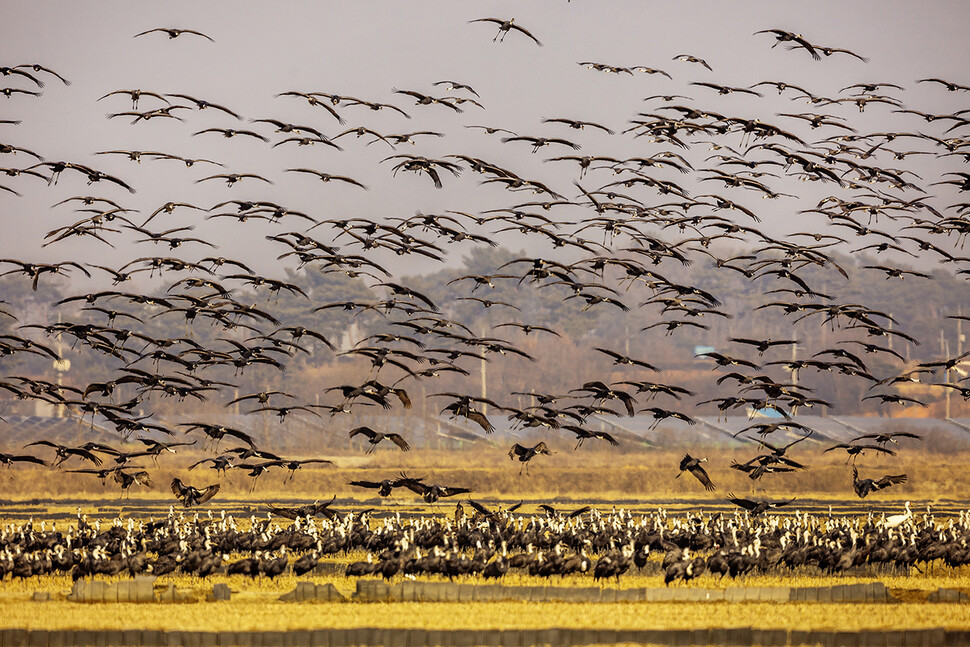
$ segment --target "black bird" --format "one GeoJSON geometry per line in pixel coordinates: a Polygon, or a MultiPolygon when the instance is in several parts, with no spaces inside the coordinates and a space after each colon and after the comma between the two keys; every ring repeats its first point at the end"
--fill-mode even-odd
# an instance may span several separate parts
{"type": "Polygon", "coordinates": [[[592,438],[598,438],[606,441],[613,446],[618,446],[619,443],[613,436],[606,432],[589,430],[576,425],[562,425],[561,428],[569,431],[576,435],[578,441],[575,449],[579,449],[586,440],[592,438]]]}
{"type": "Polygon", "coordinates": [[[209,108],[213,108],[241,120],[241,116],[235,112],[224,106],[210,102],[206,100],[193,97],[189,95],[176,93],[165,94],[166,97],[173,97],[183,99],[192,103],[193,103],[198,110],[204,110],[209,108]]]}
{"type": "Polygon", "coordinates": [[[161,32],[167,34],[170,39],[174,39],[183,34],[190,34],[200,36],[212,42],[216,41],[204,33],[190,29],[168,28],[154,28],[137,34],[133,37],[137,37],[156,32],[161,32]]]}
{"type": "Polygon", "coordinates": [[[394,483],[395,487],[404,487],[420,495],[426,503],[432,504],[437,502],[441,497],[450,497],[471,492],[468,488],[445,486],[435,484],[429,485],[423,483],[423,478],[413,478],[408,476],[402,472],[401,477],[394,483]]]}
{"type": "Polygon", "coordinates": [[[547,516],[556,517],[564,517],[568,519],[573,519],[592,510],[592,506],[587,505],[570,512],[565,512],[558,510],[551,506],[546,504],[539,504],[538,507],[546,512],[547,516]]]}
{"type": "Polygon", "coordinates": [[[514,18],[507,19],[489,18],[482,18],[469,21],[470,23],[479,22],[489,22],[499,25],[499,30],[492,42],[504,42],[505,37],[509,31],[513,29],[522,33],[534,41],[540,48],[543,44],[531,33],[521,26],[514,24],[514,18]]]}
{"type": "Polygon", "coordinates": [[[698,459],[694,458],[690,454],[686,454],[681,461],[679,467],[680,471],[675,479],[680,477],[685,471],[689,471],[693,475],[702,483],[707,491],[713,491],[717,488],[710,479],[706,471],[700,463],[706,462],[708,458],[698,459]]]}
{"type": "Polygon", "coordinates": [[[96,466],[100,466],[102,463],[101,459],[85,447],[73,447],[62,445],[46,440],[39,440],[27,444],[23,447],[38,446],[47,446],[55,449],[55,459],[50,463],[52,467],[58,467],[72,456],[76,456],[92,463],[96,466]]]}
{"type": "Polygon", "coordinates": [[[293,508],[271,505],[266,508],[272,513],[282,517],[294,520],[300,518],[323,516],[329,519],[333,519],[336,515],[336,511],[329,509],[336,499],[336,494],[330,500],[322,503],[318,501],[313,503],[293,508]]]}
{"type": "Polygon", "coordinates": [[[804,39],[801,35],[779,29],[767,29],[754,32],[754,34],[770,33],[775,35],[776,41],[772,46],[772,48],[783,42],[793,42],[808,51],[814,60],[820,60],[821,57],[811,43],[804,39]]]}
{"type": "Polygon", "coordinates": [[[886,448],[880,445],[870,445],[864,444],[856,445],[852,444],[840,443],[823,450],[823,454],[837,449],[845,449],[849,457],[846,462],[853,461],[861,454],[869,450],[887,454],[893,456],[897,455],[895,451],[886,448]]]}
{"type": "Polygon", "coordinates": [[[645,368],[655,372],[660,372],[660,369],[644,361],[631,358],[609,349],[597,347],[593,349],[612,358],[615,365],[622,365],[637,366],[645,368]]]}
{"type": "Polygon", "coordinates": [[[387,439],[396,445],[403,451],[410,451],[410,446],[404,438],[400,434],[394,433],[386,433],[378,432],[366,426],[362,426],[350,430],[349,435],[352,438],[358,435],[363,435],[367,437],[370,446],[365,453],[370,454],[382,440],[387,439]]]}
{"type": "Polygon", "coordinates": [[[16,455],[0,452],[0,465],[5,465],[8,467],[12,466],[14,462],[31,463],[41,465],[47,467],[48,463],[38,458],[31,455],[16,455]]]}
{"type": "Polygon", "coordinates": [[[221,488],[221,484],[212,484],[200,490],[190,485],[183,484],[181,480],[177,478],[173,478],[171,485],[171,489],[176,498],[181,501],[184,507],[192,507],[204,504],[215,496],[221,488]]]}
{"type": "Polygon", "coordinates": [[[703,59],[687,54],[681,54],[681,55],[674,56],[672,60],[686,62],[696,63],[701,65],[710,71],[713,71],[709,64],[703,59]]]}
{"type": "Polygon", "coordinates": [[[922,436],[916,434],[911,432],[888,432],[884,433],[863,434],[850,440],[850,442],[854,442],[866,439],[871,439],[879,445],[884,445],[888,443],[898,444],[895,438],[900,437],[922,440],[922,436]]]}
{"type": "Polygon", "coordinates": [[[519,473],[521,474],[523,467],[528,475],[528,464],[535,456],[543,454],[552,456],[553,452],[549,450],[545,443],[541,441],[532,447],[526,447],[517,443],[513,444],[508,453],[510,460],[517,460],[523,463],[519,473]]]}
{"type": "Polygon", "coordinates": [[[769,349],[776,346],[788,346],[795,345],[799,342],[796,340],[773,340],[769,339],[761,340],[731,337],[728,341],[752,346],[758,350],[760,356],[769,349]]]}
{"type": "Polygon", "coordinates": [[[758,516],[771,509],[785,506],[793,502],[795,498],[785,501],[772,502],[764,500],[760,501],[753,501],[736,497],[730,492],[726,500],[736,505],[749,511],[752,516],[758,516]]]}
{"type": "Polygon", "coordinates": [[[57,78],[65,85],[70,86],[71,82],[53,70],[38,64],[22,64],[14,67],[14,69],[23,69],[28,68],[35,72],[44,72],[57,78]]]}
{"type": "Polygon", "coordinates": [[[393,488],[398,486],[399,479],[384,479],[381,481],[372,481],[362,480],[350,481],[348,484],[352,486],[378,490],[379,497],[387,497],[391,495],[393,488]]]}
{"type": "Polygon", "coordinates": [[[894,475],[888,475],[878,480],[868,479],[859,479],[857,467],[853,466],[853,487],[859,498],[864,498],[870,493],[898,484],[905,483],[908,478],[906,474],[894,475]]]}

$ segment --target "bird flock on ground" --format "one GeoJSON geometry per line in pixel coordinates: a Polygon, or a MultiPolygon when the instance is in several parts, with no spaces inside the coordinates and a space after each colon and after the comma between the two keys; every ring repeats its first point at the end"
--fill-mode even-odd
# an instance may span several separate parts
{"type": "MultiPolygon", "coordinates": [[[[210,416],[192,414],[191,404],[222,401],[249,414],[301,418],[366,442],[367,453],[389,445],[408,452],[409,435],[374,423],[340,426],[356,414],[411,409],[419,387],[436,412],[487,436],[503,416],[514,430],[540,431],[586,443],[620,444],[615,435],[592,427],[593,419],[649,416],[658,425],[696,422],[695,407],[715,407],[719,415],[771,410],[776,418],[755,420],[741,432],[762,450],[753,459],[730,465],[756,479],[806,468],[785,453],[815,433],[796,419],[800,410],[830,406],[805,383],[834,374],[863,382],[865,396],[887,407],[924,405],[893,387],[924,380],[970,399],[970,388],[951,375],[970,352],[907,362],[892,343],[919,344],[891,314],[822,291],[817,276],[831,286],[857,272],[884,281],[934,281],[934,276],[892,259],[908,258],[964,277],[970,270],[961,248],[970,229],[970,172],[949,170],[970,161],[970,107],[945,115],[912,109],[946,92],[968,97],[969,86],[936,77],[897,83],[867,80],[865,56],[774,27],[739,36],[765,40],[765,55],[788,57],[793,66],[857,65],[860,82],[831,92],[764,79],[737,87],[714,82],[723,72],[716,59],[678,53],[667,70],[581,60],[587,72],[646,79],[651,92],[622,125],[562,116],[539,118],[528,134],[489,123],[489,98],[462,81],[432,79],[423,90],[391,88],[367,99],[339,94],[336,88],[307,88],[276,93],[279,102],[306,102],[299,123],[276,117],[246,118],[244,109],[165,89],[111,89],[101,94],[110,121],[127,120],[134,136],[150,122],[173,122],[167,150],[99,150],[78,162],[17,140],[20,119],[0,119],[0,158],[5,210],[25,195],[64,185],[89,188],[52,205],[62,223],[47,232],[41,248],[65,253],[61,262],[36,262],[26,248],[21,258],[0,258],[0,275],[19,278],[38,296],[57,280],[69,290],[82,276],[112,287],[68,294],[51,305],[59,320],[37,323],[0,301],[0,393],[11,400],[36,400],[117,430],[119,439],[140,445],[30,443],[37,454],[0,453],[0,464],[33,464],[112,479],[123,489],[154,486],[148,466],[136,464],[186,446],[219,452],[195,462],[221,477],[230,469],[246,470],[254,481],[273,468],[295,474],[303,465],[331,463],[324,458],[293,459],[259,446],[251,434],[210,416]],[[792,326],[803,319],[832,331],[834,341],[808,358],[783,358],[800,340],[732,336],[723,349],[698,351],[697,360],[712,366],[712,390],[736,385],[732,395],[697,394],[660,378],[664,368],[600,339],[587,350],[610,361],[627,379],[579,379],[566,393],[524,392],[483,395],[476,380],[479,363],[536,361],[522,342],[564,333],[525,315],[529,300],[552,292],[574,312],[613,318],[635,310],[651,343],[708,330],[712,321],[730,319],[725,293],[690,282],[690,265],[708,264],[766,294],[760,309],[792,326]],[[393,182],[465,183],[470,191],[496,191],[508,201],[499,208],[334,217],[255,196],[287,174],[326,185],[323,191],[366,192],[376,188],[338,170],[341,158],[381,149],[377,168],[393,182]],[[407,284],[384,266],[404,257],[443,264],[452,249],[491,248],[506,239],[535,250],[482,274],[459,276],[449,283],[475,314],[459,321],[455,307],[407,284]],[[243,171],[240,156],[211,159],[181,155],[179,145],[194,139],[248,140],[266,150],[313,147],[322,155],[319,167],[281,165],[276,176],[243,171]],[[212,206],[179,201],[133,206],[137,187],[126,179],[125,164],[158,165],[184,164],[187,183],[210,185],[218,201],[212,206]],[[361,378],[353,384],[314,386],[323,403],[264,386],[296,360],[357,362],[361,378]],[[224,236],[245,237],[253,222],[270,229],[264,253],[292,270],[285,279],[255,273],[248,258],[218,257],[216,238],[200,232],[217,224],[224,236]],[[20,359],[62,360],[63,345],[106,366],[102,380],[76,384],[6,369],[20,359]],[[421,155],[427,145],[441,146],[458,126],[505,149],[514,166],[466,154],[421,155]],[[345,326],[316,330],[275,309],[284,298],[300,302],[300,317],[340,314],[372,322],[369,334],[342,347],[345,326]],[[364,284],[373,298],[333,298],[300,282],[308,271],[364,284]],[[771,92],[791,107],[769,119],[733,111],[734,94],[761,99],[771,92]],[[72,248],[82,240],[96,249],[131,250],[137,257],[117,267],[73,258],[72,248]],[[442,130],[380,131],[366,120],[369,113],[403,128],[418,111],[434,111],[442,130]],[[150,410],[165,398],[185,403],[183,417],[159,421],[150,410]],[[148,325],[156,319],[185,323],[184,337],[154,337],[148,325]],[[629,158],[586,144],[594,133],[596,142],[617,140],[642,152],[629,158]],[[665,82],[687,78],[696,96],[663,94],[665,82]],[[550,166],[574,171],[568,182],[541,180],[550,166]],[[478,317],[506,312],[507,319],[480,333],[478,317]],[[867,253],[865,266],[843,267],[845,252],[867,253]],[[758,227],[790,222],[786,235],[770,235],[758,227]],[[502,286],[520,299],[515,303],[488,297],[502,286]],[[872,114],[898,130],[868,131],[872,114]],[[198,218],[196,225],[168,226],[174,215],[198,218]],[[145,278],[162,281],[161,289],[138,289],[145,278]],[[203,128],[202,111],[220,123],[203,128]]],[[[247,573],[274,573],[260,556],[287,547],[321,555],[354,546],[382,553],[374,568],[462,573],[507,563],[505,549],[541,547],[528,564],[542,575],[580,568],[563,555],[608,550],[617,576],[648,547],[667,549],[689,536],[678,564],[685,580],[704,569],[687,551],[719,547],[708,559],[738,557],[750,567],[796,559],[830,569],[833,546],[857,560],[917,561],[929,541],[966,541],[966,523],[943,530],[924,524],[905,534],[878,524],[815,523],[825,533],[805,536],[798,520],[737,525],[690,516],[667,536],[656,517],[637,521],[621,513],[524,521],[476,507],[479,520],[450,527],[432,519],[405,527],[390,519],[372,531],[351,514],[324,524],[237,534],[229,521],[169,520],[57,538],[24,528],[7,530],[2,568],[17,568],[12,548],[43,557],[45,568],[77,567],[110,553],[113,568],[144,569],[131,561],[147,551],[188,572],[247,541],[257,551],[247,573]]],[[[6,98],[42,102],[46,84],[69,84],[70,71],[15,61],[0,69],[6,98]]],[[[381,481],[359,480],[350,484],[385,495],[404,487],[429,503],[470,491],[400,474],[381,481]]],[[[483,17],[462,26],[474,40],[485,22],[498,27],[494,47],[544,43],[512,18],[483,17]]],[[[905,432],[863,435],[823,450],[893,455],[899,439],[920,440],[919,435],[905,432]]],[[[159,48],[200,37],[217,49],[219,39],[191,29],[157,28],[138,33],[139,42],[168,35],[159,48]]],[[[219,492],[219,483],[197,488],[177,477],[170,487],[183,506],[203,505],[219,492]]],[[[533,459],[556,454],[548,442],[513,444],[506,454],[526,474],[533,459]]],[[[863,479],[853,464],[853,485],[859,497],[906,481],[906,474],[863,479]]],[[[716,487],[699,459],[687,454],[679,465],[711,492],[716,487]]],[[[788,502],[752,501],[731,495],[728,500],[755,515],[788,502]]]]}
{"type": "Polygon", "coordinates": [[[666,585],[703,576],[739,578],[749,574],[842,574],[851,569],[898,573],[925,572],[929,564],[957,568],[970,563],[970,515],[966,513],[939,523],[930,510],[916,516],[907,504],[905,514],[848,518],[795,512],[792,516],[762,516],[767,506],[739,498],[735,501],[751,514],[693,513],[675,517],[662,508],[651,514],[636,516],[620,508],[605,514],[588,506],[568,513],[543,505],[544,512],[526,516],[516,512],[520,505],[491,509],[471,499],[469,515],[459,503],[454,520],[439,516],[421,516],[405,521],[397,514],[375,521],[369,512],[338,512],[331,501],[295,508],[272,508],[273,513],[294,521],[284,528],[269,517],[238,521],[231,515],[186,515],[172,511],[164,519],[91,521],[78,510],[77,523],[62,530],[45,522],[6,525],[0,534],[0,578],[23,579],[47,575],[63,575],[78,579],[95,575],[121,576],[181,574],[203,578],[216,574],[271,578],[290,573],[297,576],[309,575],[323,563],[365,550],[365,559],[345,563],[345,575],[355,577],[378,575],[383,577],[433,575],[455,578],[499,579],[512,572],[556,578],[592,576],[595,581],[606,581],[633,572],[662,573],[666,585]]]}

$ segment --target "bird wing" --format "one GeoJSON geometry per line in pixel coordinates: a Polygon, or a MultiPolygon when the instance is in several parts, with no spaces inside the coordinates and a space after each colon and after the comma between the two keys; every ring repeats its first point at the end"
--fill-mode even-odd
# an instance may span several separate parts
{"type": "Polygon", "coordinates": [[[41,445],[48,446],[59,450],[62,446],[47,440],[40,440],[36,441],[24,445],[25,449],[27,447],[41,445]]]}
{"type": "Polygon", "coordinates": [[[389,433],[384,436],[395,444],[403,451],[410,451],[410,446],[402,436],[396,433],[389,433]]]}
{"type": "Polygon", "coordinates": [[[221,488],[221,484],[212,484],[201,490],[195,504],[201,505],[214,497],[218,493],[221,488]]]}
{"type": "Polygon", "coordinates": [[[349,433],[349,437],[352,438],[358,435],[364,435],[371,439],[377,436],[377,432],[370,428],[365,426],[361,426],[351,430],[349,433]]]}
{"type": "Polygon", "coordinates": [[[286,518],[295,520],[299,515],[297,510],[268,504],[266,509],[271,513],[286,518]]]}
{"type": "Polygon", "coordinates": [[[353,486],[360,487],[375,489],[382,487],[382,483],[378,482],[370,481],[361,480],[357,481],[350,481],[348,484],[353,486]]]}
{"type": "Polygon", "coordinates": [[[894,485],[906,482],[908,478],[906,474],[899,475],[888,475],[873,483],[875,489],[882,489],[894,485]]]}
{"type": "Polygon", "coordinates": [[[481,504],[473,500],[469,499],[466,501],[477,511],[482,514],[486,516],[492,516],[493,513],[481,504]]]}
{"type": "Polygon", "coordinates": [[[400,487],[405,487],[415,493],[421,495],[423,495],[431,489],[418,479],[407,477],[403,477],[396,480],[393,485],[400,487]]]}
{"type": "Polygon", "coordinates": [[[15,456],[8,456],[9,461],[26,462],[33,463],[41,465],[48,466],[48,463],[39,458],[29,455],[19,455],[15,456]]]}
{"type": "Polygon", "coordinates": [[[173,493],[177,498],[182,499],[184,496],[186,488],[179,478],[173,478],[170,486],[173,493]]]}
{"type": "Polygon", "coordinates": [[[154,488],[155,484],[151,479],[149,473],[146,471],[139,471],[133,475],[136,482],[140,484],[150,488],[154,488]]]}
{"type": "Polygon", "coordinates": [[[593,435],[608,442],[611,446],[619,446],[619,442],[610,434],[603,431],[593,432],[593,435]]]}
{"type": "Polygon", "coordinates": [[[532,34],[526,29],[512,23],[511,28],[521,32],[522,33],[527,36],[531,39],[539,46],[543,46],[541,42],[532,34]]]}
{"type": "Polygon", "coordinates": [[[746,499],[735,497],[733,493],[729,493],[726,499],[731,502],[740,507],[750,510],[754,509],[758,505],[756,502],[746,499]]]}
{"type": "Polygon", "coordinates": [[[456,487],[441,487],[439,494],[442,497],[448,497],[455,496],[459,494],[468,493],[472,490],[468,488],[456,487]]]}
{"type": "Polygon", "coordinates": [[[84,459],[88,460],[97,466],[100,466],[102,463],[101,459],[88,450],[81,449],[69,449],[68,453],[72,454],[84,459]]]}
{"type": "Polygon", "coordinates": [[[487,433],[493,433],[495,429],[486,416],[476,410],[470,410],[465,417],[480,426],[487,433]]]}
{"type": "Polygon", "coordinates": [[[334,462],[330,460],[326,459],[306,459],[293,462],[297,463],[301,465],[317,463],[322,464],[334,464],[334,462]]]}
{"type": "Polygon", "coordinates": [[[704,486],[707,491],[712,491],[716,489],[715,485],[713,484],[708,475],[701,465],[697,464],[689,468],[689,470],[704,486]]]}
{"type": "Polygon", "coordinates": [[[245,433],[234,429],[226,429],[226,435],[233,436],[241,440],[248,445],[251,449],[256,449],[256,447],[252,437],[245,433]]]}

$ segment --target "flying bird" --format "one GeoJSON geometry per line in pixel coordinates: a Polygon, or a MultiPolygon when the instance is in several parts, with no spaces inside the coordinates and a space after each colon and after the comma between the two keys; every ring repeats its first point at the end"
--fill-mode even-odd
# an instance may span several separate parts
{"type": "Polygon", "coordinates": [[[204,504],[215,496],[221,488],[221,484],[213,484],[201,489],[185,484],[178,478],[173,478],[170,486],[173,493],[178,500],[182,503],[184,507],[193,507],[204,504]]]}
{"type": "Polygon", "coordinates": [[[491,18],[482,18],[469,21],[470,23],[481,22],[489,22],[499,25],[499,30],[492,42],[504,42],[505,37],[510,30],[515,30],[523,34],[533,40],[540,48],[543,44],[531,33],[521,26],[514,24],[514,18],[507,19],[491,18]]]}
{"type": "Polygon", "coordinates": [[[737,497],[730,492],[726,500],[748,511],[753,516],[758,516],[771,509],[786,506],[793,502],[795,498],[785,501],[770,502],[765,500],[759,501],[755,501],[737,497]]]}
{"type": "Polygon", "coordinates": [[[352,438],[358,435],[362,435],[366,437],[370,446],[365,453],[371,454],[376,448],[377,444],[386,439],[398,446],[403,451],[410,451],[410,446],[402,436],[396,433],[386,433],[378,432],[366,426],[362,426],[350,430],[349,435],[352,438]]]}
{"type": "Polygon", "coordinates": [[[137,34],[133,37],[137,37],[152,33],[159,32],[167,34],[170,39],[174,39],[184,34],[190,34],[202,37],[212,42],[216,41],[204,33],[190,29],[168,28],[154,28],[137,34]]]}
{"type": "Polygon", "coordinates": [[[716,487],[711,480],[709,476],[700,463],[707,462],[707,458],[698,459],[693,457],[689,454],[685,454],[684,458],[681,461],[679,467],[680,471],[675,479],[680,477],[685,471],[689,471],[694,476],[702,483],[707,491],[714,491],[716,487]]]}
{"type": "Polygon", "coordinates": [[[906,474],[894,475],[888,475],[878,480],[868,479],[860,479],[858,473],[858,469],[853,465],[853,487],[859,498],[864,498],[869,494],[897,484],[905,483],[908,478],[906,474]]]}

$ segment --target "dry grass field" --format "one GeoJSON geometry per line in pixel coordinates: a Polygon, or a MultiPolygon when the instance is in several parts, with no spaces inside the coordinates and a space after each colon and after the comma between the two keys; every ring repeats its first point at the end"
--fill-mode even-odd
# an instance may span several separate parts
{"type": "MultiPolygon", "coordinates": [[[[165,587],[170,583],[190,594],[194,602],[172,604],[78,604],[63,599],[71,587],[70,577],[40,577],[25,581],[4,581],[0,587],[0,628],[105,630],[135,627],[143,629],[217,631],[281,631],[303,629],[368,627],[484,630],[510,628],[662,629],[755,627],[845,631],[943,627],[949,629],[970,629],[967,603],[926,603],[926,595],[942,587],[970,593],[970,570],[933,566],[923,574],[831,577],[817,574],[747,576],[736,581],[705,576],[678,587],[724,588],[730,586],[826,586],[883,581],[901,604],[745,603],[664,603],[622,602],[613,604],[546,602],[361,603],[350,600],[357,580],[340,575],[281,576],[273,580],[218,575],[205,579],[175,575],[159,577],[155,587],[165,587]],[[345,603],[286,603],[277,599],[305,579],[320,584],[332,583],[349,601],[345,603]],[[205,602],[205,595],[218,582],[227,582],[233,591],[231,602],[205,602]],[[34,591],[50,592],[52,600],[38,603],[31,599],[34,591]]],[[[590,576],[542,578],[522,573],[509,573],[501,582],[509,586],[595,586],[590,576]]],[[[631,573],[603,585],[622,589],[663,586],[663,576],[631,573]]],[[[364,558],[362,551],[339,557],[336,561],[349,562],[364,558]]],[[[440,576],[419,576],[420,581],[448,581],[440,576]]],[[[403,580],[399,574],[390,583],[403,580]]]]}
{"type": "MultiPolygon", "coordinates": [[[[238,577],[215,576],[203,581],[196,577],[168,576],[157,579],[156,587],[174,583],[178,589],[194,592],[196,602],[169,604],[79,604],[62,600],[72,583],[68,577],[43,577],[24,582],[5,581],[0,592],[0,628],[61,629],[111,629],[128,628],[215,631],[279,631],[318,628],[375,627],[433,629],[571,628],[678,629],[702,627],[752,627],[828,630],[866,630],[941,627],[964,630],[970,626],[968,604],[925,603],[925,595],[941,587],[970,592],[970,573],[966,568],[955,571],[939,569],[928,575],[878,577],[904,602],[897,604],[750,603],[616,603],[612,604],[509,602],[290,603],[277,601],[280,595],[293,589],[299,580],[311,580],[319,584],[332,583],[349,599],[356,586],[355,580],[340,575],[249,580],[238,577]],[[204,595],[217,582],[227,582],[234,591],[231,602],[204,602],[204,595]],[[51,592],[53,600],[46,602],[30,601],[34,591],[51,592]]],[[[750,576],[737,581],[704,577],[682,586],[713,588],[732,586],[826,586],[867,582],[870,578],[807,576],[750,576]]],[[[593,586],[590,576],[545,579],[524,574],[509,574],[502,582],[510,586],[593,586]]],[[[632,574],[621,578],[619,588],[662,587],[662,577],[632,574]]],[[[344,561],[359,559],[363,554],[345,556],[344,561]]],[[[430,575],[421,581],[446,581],[430,575]]]]}
{"type": "MultiPolygon", "coordinates": [[[[358,455],[320,456],[334,461],[334,466],[302,468],[286,483],[282,471],[270,471],[258,479],[254,497],[250,497],[251,479],[241,472],[230,471],[228,481],[203,466],[187,472],[186,467],[207,455],[188,453],[166,458],[153,473],[155,489],[132,488],[131,498],[174,502],[166,484],[175,476],[197,485],[220,481],[224,486],[214,505],[224,498],[251,498],[263,501],[328,499],[333,496],[379,502],[373,491],[348,486],[350,480],[378,480],[397,477],[402,470],[413,476],[423,476],[430,483],[471,488],[470,498],[549,501],[553,500],[643,502],[721,498],[730,491],[741,496],[853,499],[851,465],[845,465],[845,454],[822,454],[817,446],[803,451],[793,447],[788,456],[812,468],[789,474],[767,475],[757,482],[729,467],[731,460],[745,461],[756,452],[754,447],[743,449],[707,449],[713,461],[705,466],[718,490],[709,495],[691,477],[676,478],[683,450],[625,450],[621,449],[565,451],[533,461],[529,474],[519,474],[520,464],[511,462],[502,451],[453,451],[415,450],[407,453],[382,451],[366,457],[358,455]]],[[[860,457],[856,463],[864,477],[878,478],[886,474],[907,473],[909,481],[859,502],[858,511],[866,510],[869,502],[892,499],[930,501],[963,500],[970,489],[970,473],[964,468],[970,461],[970,451],[931,451],[916,445],[894,457],[860,457]]],[[[0,499],[11,503],[35,500],[42,491],[45,499],[96,498],[103,506],[125,504],[115,483],[103,486],[96,476],[33,468],[14,467],[0,475],[0,499]]],[[[386,502],[392,505],[414,499],[409,492],[397,492],[386,502]]]]}
{"type": "MultiPolygon", "coordinates": [[[[970,628],[967,604],[925,602],[926,595],[942,587],[970,593],[970,570],[931,565],[922,573],[830,577],[812,573],[748,576],[737,581],[708,575],[678,587],[721,588],[731,586],[828,586],[880,580],[902,602],[898,604],[724,603],[697,604],[625,602],[610,604],[508,602],[286,603],[277,600],[300,580],[332,584],[349,599],[357,582],[342,575],[281,576],[273,580],[216,575],[203,581],[196,577],[162,576],[155,584],[191,592],[197,601],[177,604],[76,604],[63,599],[71,587],[70,577],[44,577],[0,583],[0,628],[61,629],[114,629],[123,628],[240,631],[367,627],[435,629],[643,628],[749,627],[830,630],[860,630],[943,627],[950,629],[970,628]],[[217,582],[227,582],[233,591],[231,602],[204,602],[205,593],[217,582]],[[34,591],[50,592],[51,602],[32,602],[34,591]]],[[[475,451],[444,455],[428,451],[368,458],[334,456],[337,467],[302,471],[285,486],[280,475],[264,476],[251,496],[248,479],[237,474],[212,503],[214,512],[223,507],[246,523],[250,513],[263,517],[266,502],[300,503],[339,497],[335,505],[341,512],[371,506],[381,513],[453,515],[453,499],[429,507],[406,491],[384,501],[346,484],[351,479],[381,479],[405,471],[438,483],[471,487],[474,499],[498,506],[525,500],[523,514],[536,513],[538,503],[547,502],[567,510],[590,502],[605,512],[615,506],[647,514],[662,505],[673,515],[688,510],[734,510],[722,497],[728,492],[759,498],[799,497],[802,509],[823,515],[830,504],[838,516],[898,511],[906,499],[930,508],[942,519],[967,507],[964,496],[970,477],[963,468],[969,456],[913,450],[893,460],[870,459],[862,469],[868,473],[909,473],[910,482],[862,501],[851,495],[851,475],[842,458],[808,452],[794,454],[798,460],[812,463],[812,471],[781,477],[767,477],[757,484],[724,466],[730,457],[723,450],[709,473],[719,489],[705,494],[689,476],[675,479],[680,453],[670,451],[626,454],[606,451],[558,455],[544,465],[537,462],[529,476],[518,476],[518,465],[495,462],[475,451]]],[[[0,480],[0,518],[4,527],[11,523],[56,521],[60,530],[72,521],[78,506],[91,520],[165,515],[172,500],[163,483],[174,474],[201,484],[217,480],[206,470],[184,471],[192,456],[182,456],[164,463],[155,490],[134,492],[131,499],[120,499],[115,489],[87,476],[14,468],[0,480]]],[[[511,586],[595,586],[590,575],[541,578],[522,573],[509,573],[501,583],[511,586]]],[[[633,588],[663,586],[663,575],[631,572],[606,587],[633,588]]],[[[343,564],[365,558],[363,551],[329,559],[343,564]]],[[[446,581],[437,576],[420,576],[421,581],[446,581]]]]}
{"type": "Polygon", "coordinates": [[[853,631],[858,630],[943,627],[949,629],[966,629],[969,623],[966,604],[787,604],[753,603],[737,604],[635,603],[597,604],[512,602],[474,603],[435,603],[337,604],[266,602],[241,600],[227,602],[172,605],[117,604],[92,606],[61,602],[36,603],[25,601],[3,602],[1,627],[40,629],[115,629],[128,628],[195,631],[282,631],[303,629],[363,627],[490,630],[499,629],[587,628],[664,629],[753,627],[853,631]]]}

